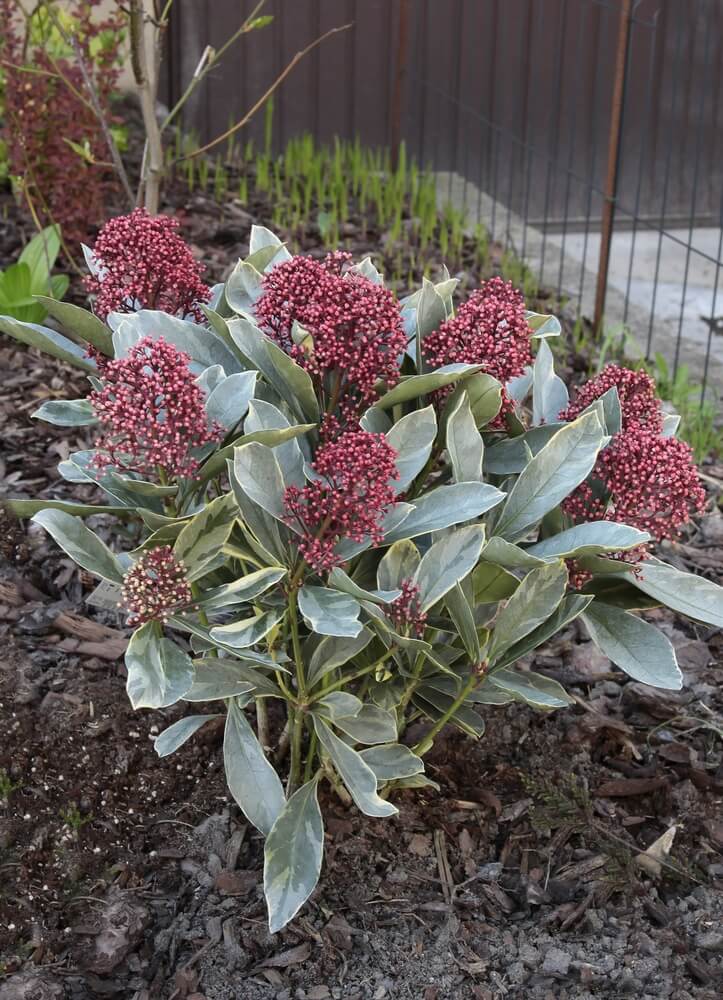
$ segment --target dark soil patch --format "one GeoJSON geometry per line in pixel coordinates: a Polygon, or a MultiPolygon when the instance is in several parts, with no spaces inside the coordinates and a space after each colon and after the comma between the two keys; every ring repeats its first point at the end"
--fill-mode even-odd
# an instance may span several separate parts
{"type": "MultiPolygon", "coordinates": [[[[610,997],[719,997],[723,971],[722,701],[717,683],[723,635],[659,611],[659,624],[673,638],[687,681],[682,693],[660,693],[628,680],[591,648],[576,625],[535,654],[534,668],[563,682],[579,699],[574,710],[547,716],[518,706],[486,711],[488,733],[478,745],[449,734],[430,758],[429,771],[442,791],[400,794],[399,818],[373,822],[328,800],[326,862],[321,884],[298,920],[279,936],[268,936],[261,885],[262,843],[225,792],[220,730],[212,725],[170,758],[158,760],[150,737],[183,714],[184,707],[134,714],[125,698],[122,656],[125,634],[120,617],[85,604],[94,584],[55,548],[42,531],[9,523],[2,525],[3,555],[0,576],[0,902],[0,998],[134,998],[138,1000],[278,1000],[610,997]],[[672,849],[659,864],[636,856],[675,828],[672,849]]],[[[83,437],[29,420],[42,398],[83,395],[84,377],[0,337],[1,495],[93,498],[92,490],[59,481],[54,465],[68,453],[86,445],[83,437]]],[[[229,200],[223,207],[179,187],[169,195],[213,280],[221,279],[240,253],[244,255],[252,213],[229,200]]],[[[718,579],[723,561],[723,518],[711,512],[666,559],[718,579]]],[[[0,257],[12,258],[18,243],[12,208],[0,232],[0,257]]],[[[100,515],[93,527],[118,541],[117,528],[100,515]]],[[[379,232],[352,246],[356,255],[379,245],[379,232]]],[[[711,484],[723,479],[723,469],[711,463],[705,468],[711,484]]],[[[309,236],[309,248],[321,252],[321,240],[309,236]]]]}

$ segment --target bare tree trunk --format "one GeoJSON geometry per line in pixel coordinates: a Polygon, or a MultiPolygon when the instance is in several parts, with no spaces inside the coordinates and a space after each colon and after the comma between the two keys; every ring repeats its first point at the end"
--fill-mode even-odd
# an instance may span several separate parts
{"type": "MultiPolygon", "coordinates": [[[[145,18],[143,0],[130,0],[130,38],[132,67],[139,98],[146,137],[141,180],[137,200],[138,204],[142,201],[149,214],[158,214],[160,196],[160,186],[164,168],[161,132],[156,115],[156,104],[158,73],[149,70],[146,45],[145,18]]],[[[160,30],[154,25],[154,52],[160,43],[160,30]]],[[[159,61],[155,57],[154,65],[159,61]]]]}

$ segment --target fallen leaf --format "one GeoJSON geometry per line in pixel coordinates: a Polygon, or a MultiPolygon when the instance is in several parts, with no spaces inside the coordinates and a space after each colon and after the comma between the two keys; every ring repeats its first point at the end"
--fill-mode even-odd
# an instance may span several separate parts
{"type": "Polygon", "coordinates": [[[677,831],[677,826],[673,825],[657,839],[643,852],[639,853],[635,858],[636,863],[654,877],[659,877],[662,872],[661,861],[665,861],[668,857],[677,831]]]}
{"type": "Polygon", "coordinates": [[[310,942],[306,941],[299,945],[278,953],[264,960],[258,967],[261,968],[286,968],[292,965],[302,963],[310,956],[312,948],[310,942]]]}

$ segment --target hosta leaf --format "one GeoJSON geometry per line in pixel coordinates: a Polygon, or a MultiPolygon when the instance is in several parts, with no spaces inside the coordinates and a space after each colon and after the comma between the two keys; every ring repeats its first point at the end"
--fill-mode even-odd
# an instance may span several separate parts
{"type": "Polygon", "coordinates": [[[257,442],[252,442],[235,449],[233,466],[235,479],[247,496],[265,511],[281,521],[285,515],[284,498],[285,485],[280,467],[272,449],[257,442]]]}
{"type": "Polygon", "coordinates": [[[473,417],[467,392],[462,392],[455,408],[448,416],[446,428],[446,445],[452,466],[454,482],[482,482],[483,476],[484,442],[473,417]]]}
{"type": "Polygon", "coordinates": [[[360,605],[356,599],[335,589],[306,585],[299,590],[298,604],[308,628],[321,635],[356,637],[361,631],[363,624],[359,621],[360,605]]]}
{"type": "Polygon", "coordinates": [[[59,301],[55,298],[44,295],[35,295],[36,300],[42,304],[49,314],[59,321],[65,329],[71,332],[94,346],[108,357],[113,357],[112,335],[109,329],[99,318],[89,311],[71,303],[59,301]]]}
{"type": "Polygon", "coordinates": [[[48,423],[60,426],[89,426],[97,424],[98,420],[89,400],[84,399],[76,400],[48,400],[30,415],[35,419],[39,419],[48,423]]]}
{"type": "Polygon", "coordinates": [[[250,401],[254,395],[257,376],[257,372],[249,371],[232,374],[219,383],[211,392],[206,401],[206,411],[210,421],[216,421],[229,431],[236,426],[246,414],[250,401]]]}
{"type": "Polygon", "coordinates": [[[209,715],[188,716],[181,719],[167,728],[155,739],[154,748],[159,757],[169,756],[189,739],[204,725],[209,721],[221,717],[218,713],[209,715]]]}
{"type": "Polygon", "coordinates": [[[385,543],[413,537],[452,526],[477,517],[501,502],[506,495],[491,485],[476,483],[459,483],[453,485],[441,486],[418,498],[413,503],[413,509],[397,528],[385,535],[385,543]]]}
{"type": "Polygon", "coordinates": [[[594,600],[582,617],[593,641],[608,658],[630,676],[651,686],[678,691],[682,686],[682,675],[677,663],[674,649],[667,638],[654,626],[630,613],[594,600]]]}
{"type": "Polygon", "coordinates": [[[485,532],[483,524],[460,528],[443,537],[433,544],[423,557],[414,577],[414,582],[419,588],[419,594],[422,610],[426,611],[471,572],[478,560],[484,544],[485,532]]]}
{"type": "Polygon", "coordinates": [[[277,818],[267,838],[264,849],[264,892],[268,908],[270,933],[276,933],[289,923],[309,897],[318,883],[322,861],[324,843],[323,822],[317,799],[317,780],[312,780],[301,787],[292,795],[277,818]]]}
{"type": "Polygon", "coordinates": [[[374,405],[374,409],[387,410],[398,404],[427,395],[439,389],[465,379],[482,370],[482,365],[460,364],[449,364],[424,375],[415,375],[404,378],[392,389],[380,398],[374,405]]]}
{"type": "Polygon", "coordinates": [[[0,331],[29,346],[37,348],[47,354],[89,372],[96,372],[96,364],[86,357],[85,347],[79,345],[51,329],[31,322],[23,322],[12,317],[0,315],[0,331]]]}
{"type": "Polygon", "coordinates": [[[205,611],[221,608],[250,601],[264,592],[277,583],[285,576],[287,571],[282,567],[267,567],[244,576],[230,583],[205,591],[200,597],[198,602],[205,611]]]}
{"type": "Polygon", "coordinates": [[[591,412],[562,427],[530,462],[512,487],[495,527],[495,534],[513,541],[522,536],[548,512],[554,508],[588,476],[606,439],[597,413],[591,412]]]}
{"type": "Polygon", "coordinates": [[[530,571],[497,616],[490,646],[489,658],[492,663],[511,646],[527,635],[553,614],[564,596],[568,580],[567,569],[562,561],[538,567],[530,571]]]}
{"type": "Polygon", "coordinates": [[[213,641],[217,641],[235,649],[244,649],[260,641],[279,623],[284,616],[285,611],[281,609],[262,613],[227,625],[220,626],[210,629],[210,636],[213,641]]]}
{"type": "Polygon", "coordinates": [[[528,547],[525,551],[536,558],[551,559],[578,557],[598,554],[602,552],[626,550],[645,543],[650,539],[649,534],[627,525],[609,521],[590,521],[561,532],[528,547]]]}
{"type": "Polygon", "coordinates": [[[489,684],[511,694],[537,708],[547,709],[564,708],[575,702],[565,691],[559,683],[542,675],[532,672],[521,672],[505,669],[500,669],[491,673],[488,679],[489,684]]]}
{"type": "Polygon", "coordinates": [[[223,547],[231,532],[237,510],[232,496],[225,494],[208,504],[181,529],[174,546],[174,555],[186,568],[188,579],[193,582],[224,563],[223,547]]]}
{"type": "Polygon", "coordinates": [[[285,806],[285,797],[279,777],[267,758],[243,711],[233,698],[229,703],[224,740],[224,761],[227,782],[230,792],[248,820],[264,835],[268,836],[275,822],[285,806]]]}
{"type": "Polygon", "coordinates": [[[561,412],[566,409],[569,400],[566,386],[563,380],[555,374],[553,353],[544,339],[539,342],[533,370],[533,424],[538,425],[558,421],[561,412]]]}
{"type": "Polygon", "coordinates": [[[635,573],[629,573],[628,579],[635,587],[674,610],[691,618],[719,627],[723,627],[723,588],[711,581],[676,569],[657,560],[648,560],[637,565],[635,573]]]}
{"type": "Polygon", "coordinates": [[[386,435],[386,439],[398,454],[395,462],[400,478],[390,483],[396,494],[404,491],[411,483],[427,462],[437,433],[437,424],[434,407],[430,405],[423,409],[416,410],[400,419],[386,435]]]}
{"type": "Polygon", "coordinates": [[[355,637],[342,637],[330,636],[323,638],[312,654],[309,664],[308,679],[309,686],[313,686],[329,672],[343,665],[358,654],[369,644],[373,637],[372,633],[367,629],[363,628],[355,637]]]}
{"type": "Polygon", "coordinates": [[[421,758],[416,755],[405,745],[393,743],[373,747],[361,751],[360,755],[364,761],[372,770],[376,776],[378,782],[381,783],[399,778],[412,777],[410,776],[424,772],[424,764],[421,758]]]}
{"type": "Polygon", "coordinates": [[[421,557],[416,545],[410,540],[404,539],[391,545],[381,560],[377,569],[377,585],[382,590],[391,590],[398,589],[404,581],[412,577],[418,568],[421,557]]]}
{"type": "Polygon", "coordinates": [[[180,700],[193,683],[193,665],[190,657],[171,640],[162,636],[156,622],[148,622],[133,633],[126,651],[125,662],[127,673],[127,693],[133,708],[161,708],[169,706],[180,700]]]}
{"type": "Polygon", "coordinates": [[[392,804],[380,798],[377,793],[377,779],[373,771],[365,762],[361,755],[350,747],[335,735],[327,723],[319,717],[315,715],[314,723],[319,742],[331,759],[358,808],[366,815],[374,817],[385,817],[396,815],[398,811],[392,804]]]}
{"type": "Polygon", "coordinates": [[[86,527],[81,519],[58,509],[43,509],[32,516],[32,521],[43,527],[74,562],[92,574],[116,583],[122,583],[124,574],[121,564],[116,556],[95,533],[86,527]]]}

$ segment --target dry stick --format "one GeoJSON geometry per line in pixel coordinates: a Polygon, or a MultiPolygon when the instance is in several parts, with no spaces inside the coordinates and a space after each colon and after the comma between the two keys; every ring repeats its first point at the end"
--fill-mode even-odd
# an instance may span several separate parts
{"type": "Polygon", "coordinates": [[[351,22],[345,25],[330,29],[303,49],[298,51],[280,74],[242,119],[215,139],[180,158],[174,162],[179,163],[198,156],[227,139],[245,125],[264,104],[302,58],[329,37],[339,32],[346,30],[352,26],[351,22]]]}
{"type": "Polygon", "coordinates": [[[137,202],[142,190],[145,209],[154,216],[158,212],[160,199],[160,186],[163,169],[163,150],[159,125],[156,117],[155,106],[156,102],[155,83],[149,76],[144,31],[144,15],[142,7],[142,0],[131,0],[129,17],[130,23],[131,60],[135,82],[137,87],[146,137],[145,157],[145,167],[142,175],[137,202]]]}
{"type": "MultiPolygon", "coordinates": [[[[67,33],[59,17],[52,7],[48,5],[47,10],[56,28],[63,39],[73,50],[77,64],[88,92],[90,105],[99,123],[111,157],[112,164],[124,190],[130,208],[134,207],[135,201],[125,169],[116,143],[113,137],[106,117],[102,108],[97,90],[84,58],[76,37],[67,33]]],[[[56,71],[64,82],[68,83],[56,67],[56,71]]]]}

